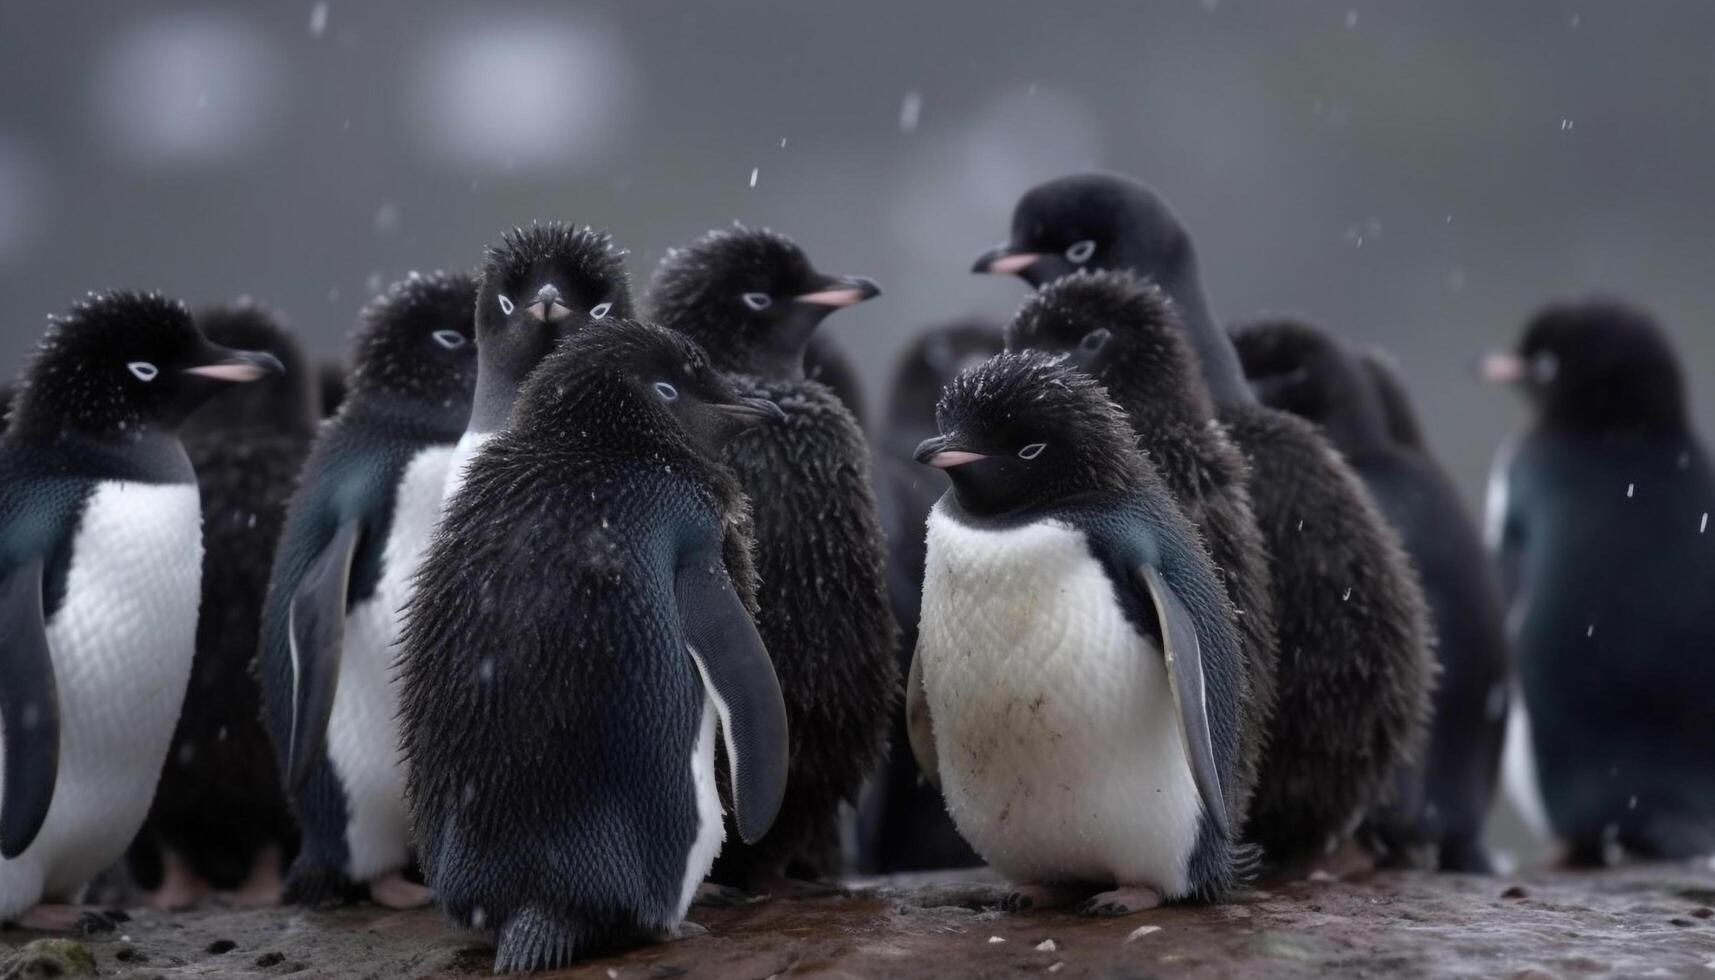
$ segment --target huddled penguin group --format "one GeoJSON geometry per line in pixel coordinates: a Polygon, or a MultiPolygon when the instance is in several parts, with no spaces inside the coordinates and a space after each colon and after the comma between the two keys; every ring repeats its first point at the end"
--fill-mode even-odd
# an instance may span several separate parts
{"type": "Polygon", "coordinates": [[[635,301],[625,252],[606,231],[557,222],[512,229],[487,248],[474,272],[411,273],[361,310],[347,368],[310,357],[277,315],[249,300],[196,313],[155,293],[94,293],[54,320],[7,402],[0,456],[0,919],[34,929],[112,929],[108,915],[81,904],[90,882],[123,857],[154,904],[438,905],[455,924],[493,936],[497,972],[527,972],[686,933],[693,905],[826,892],[848,875],[988,865],[1008,881],[999,908],[1126,916],[1166,902],[1220,902],[1257,879],[1400,866],[1483,873],[1495,867],[1482,836],[1504,755],[1575,864],[1715,852],[1714,680],[1697,652],[1715,638],[1699,599],[1715,588],[1715,473],[1687,418],[1687,384],[1667,335],[1645,312],[1607,300],[1549,307],[1483,373],[1524,393],[1537,418],[1497,461],[1485,540],[1434,454],[1405,382],[1386,357],[1297,319],[1217,322],[1190,233],[1161,196],[1134,179],[1098,172],[1049,180],[1020,198],[1008,240],[979,257],[973,271],[1020,277],[1033,289],[1007,324],[952,321],[926,331],[904,352],[881,418],[868,419],[861,376],[820,325],[834,312],[881,296],[873,279],[823,273],[791,237],[738,224],[668,251],[635,301]]]}

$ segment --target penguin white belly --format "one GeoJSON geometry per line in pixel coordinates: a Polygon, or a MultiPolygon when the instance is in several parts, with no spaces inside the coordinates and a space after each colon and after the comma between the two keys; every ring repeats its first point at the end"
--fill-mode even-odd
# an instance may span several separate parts
{"type": "Polygon", "coordinates": [[[1001,530],[972,529],[946,516],[939,504],[930,516],[919,656],[947,806],[964,838],[998,871],[1020,882],[1079,882],[1152,887],[1170,899],[1189,892],[1188,865],[1198,837],[1202,809],[1189,768],[1162,654],[1124,617],[1113,586],[1079,530],[1054,520],[1001,530]]]}
{"type": "Polygon", "coordinates": [[[452,448],[441,446],[423,450],[408,465],[397,488],[391,527],[384,547],[382,576],[373,595],[348,611],[338,683],[327,735],[327,754],[346,796],[349,863],[345,871],[356,880],[366,881],[404,866],[408,860],[409,836],[397,719],[399,697],[393,665],[403,609],[408,599],[412,580],[438,521],[452,448]]]}
{"type": "Polygon", "coordinates": [[[452,451],[452,456],[448,465],[444,482],[443,501],[449,503],[462,487],[468,472],[469,464],[493,436],[492,432],[479,433],[467,431],[462,435],[452,451]]]}
{"type": "Polygon", "coordinates": [[[122,857],[149,810],[187,688],[194,654],[202,559],[199,494],[194,484],[151,484],[114,481],[99,484],[87,503],[74,536],[65,597],[45,629],[55,672],[61,727],[57,782],[44,825],[31,847],[12,861],[0,860],[0,918],[16,914],[41,901],[77,901],[88,881],[122,857]]]}
{"type": "Polygon", "coordinates": [[[715,740],[717,720],[717,710],[713,700],[705,696],[698,736],[690,761],[699,823],[697,833],[687,857],[686,869],[681,885],[677,915],[678,921],[684,918],[699,886],[707,876],[720,850],[724,837],[723,813],[717,787],[715,769],[715,740]]]}

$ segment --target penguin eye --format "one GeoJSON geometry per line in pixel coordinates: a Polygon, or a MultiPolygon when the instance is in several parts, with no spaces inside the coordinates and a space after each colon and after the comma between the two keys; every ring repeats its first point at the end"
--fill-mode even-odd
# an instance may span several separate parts
{"type": "Polygon", "coordinates": [[[127,368],[135,377],[144,382],[150,382],[158,376],[158,369],[154,364],[144,361],[134,361],[127,364],[127,368]]]}
{"type": "Polygon", "coordinates": [[[678,391],[674,385],[664,381],[658,381],[653,384],[653,388],[656,394],[665,402],[672,402],[678,398],[678,391]]]}
{"type": "Polygon", "coordinates": [[[510,316],[514,311],[515,307],[512,301],[506,295],[498,295],[498,303],[504,315],[510,316]]]}
{"type": "Polygon", "coordinates": [[[1019,450],[1017,454],[1021,458],[1027,460],[1033,460],[1039,456],[1046,449],[1047,444],[1043,442],[1039,442],[1026,445],[1019,450]]]}
{"type": "Polygon", "coordinates": [[[1092,240],[1082,240],[1069,246],[1064,254],[1068,261],[1081,265],[1091,258],[1096,248],[1096,243],[1092,240]]]}
{"type": "Polygon", "coordinates": [[[1108,341],[1111,335],[1110,331],[1105,328],[1098,328],[1086,334],[1080,342],[1079,349],[1087,353],[1094,353],[1102,349],[1108,341]]]}
{"type": "Polygon", "coordinates": [[[594,320],[602,320],[610,311],[612,304],[611,300],[599,304],[592,308],[589,312],[590,317],[594,320]]]}
{"type": "Polygon", "coordinates": [[[1532,379],[1538,384],[1547,384],[1553,381],[1558,373],[1558,358],[1553,352],[1543,352],[1532,358],[1530,362],[1529,368],[1532,379]]]}
{"type": "Polygon", "coordinates": [[[760,292],[746,292],[741,297],[746,306],[753,310],[758,311],[765,309],[772,305],[772,298],[768,294],[760,292]]]}
{"type": "Polygon", "coordinates": [[[452,350],[463,346],[467,342],[464,334],[458,331],[449,329],[442,329],[434,332],[432,336],[435,341],[446,349],[452,350]]]}

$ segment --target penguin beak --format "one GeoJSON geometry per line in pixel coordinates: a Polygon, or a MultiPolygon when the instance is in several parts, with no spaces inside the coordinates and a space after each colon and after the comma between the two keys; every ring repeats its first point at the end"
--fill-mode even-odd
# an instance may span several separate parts
{"type": "Polygon", "coordinates": [[[796,302],[836,308],[854,305],[880,295],[881,289],[876,281],[868,277],[825,277],[817,290],[793,297],[796,302]]]}
{"type": "Polygon", "coordinates": [[[545,284],[540,289],[533,302],[526,307],[527,314],[540,322],[557,323],[571,315],[571,308],[560,301],[560,294],[556,287],[551,284],[545,284]]]}
{"type": "Polygon", "coordinates": [[[758,397],[741,397],[737,401],[718,406],[721,411],[731,416],[749,423],[759,422],[765,420],[782,421],[787,417],[782,409],[772,400],[758,397]]]}
{"type": "Polygon", "coordinates": [[[186,373],[230,383],[242,383],[254,381],[267,376],[277,376],[286,373],[283,365],[274,355],[260,351],[235,351],[216,348],[217,355],[225,355],[211,363],[185,368],[186,373]]]}
{"type": "Polygon", "coordinates": [[[983,454],[952,448],[948,438],[944,436],[937,436],[926,440],[920,444],[914,455],[915,462],[945,470],[988,458],[983,454]]]}
{"type": "Polygon", "coordinates": [[[1491,353],[1481,359],[1478,368],[1481,377],[1487,382],[1494,384],[1515,384],[1524,381],[1529,373],[1528,366],[1524,360],[1516,355],[1504,353],[1491,353]]]}
{"type": "Polygon", "coordinates": [[[1020,251],[1014,251],[1010,243],[1002,243],[982,253],[973,264],[971,271],[978,274],[993,274],[998,275],[1019,274],[1043,258],[1043,253],[1020,251]]]}

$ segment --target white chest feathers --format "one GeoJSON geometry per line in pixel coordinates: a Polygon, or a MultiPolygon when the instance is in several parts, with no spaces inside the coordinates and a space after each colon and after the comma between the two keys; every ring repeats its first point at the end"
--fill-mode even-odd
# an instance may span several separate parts
{"type": "Polygon", "coordinates": [[[61,730],[57,781],[44,826],[32,845],[14,861],[0,861],[0,917],[10,916],[40,900],[72,900],[89,880],[121,857],[148,812],[187,688],[195,646],[202,559],[199,494],[194,484],[149,484],[114,481],[100,484],[86,503],[74,537],[64,600],[47,623],[47,638],[55,674],[61,730]]]}
{"type": "Polygon", "coordinates": [[[1162,654],[1126,620],[1112,585],[1080,530],[1053,520],[1002,530],[975,529],[950,519],[938,505],[928,521],[928,552],[918,649],[947,805],[963,836],[1000,872],[1020,882],[1074,882],[1148,886],[1171,898],[1188,893],[1187,866],[1199,832],[1201,805],[1188,766],[1162,654]]]}
{"type": "Polygon", "coordinates": [[[467,431],[462,435],[452,451],[450,461],[447,465],[443,494],[444,502],[449,504],[463,486],[471,463],[495,433],[489,432],[482,433],[467,431]]]}

